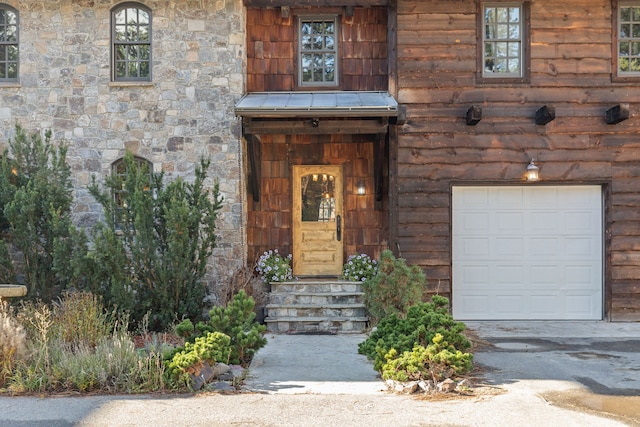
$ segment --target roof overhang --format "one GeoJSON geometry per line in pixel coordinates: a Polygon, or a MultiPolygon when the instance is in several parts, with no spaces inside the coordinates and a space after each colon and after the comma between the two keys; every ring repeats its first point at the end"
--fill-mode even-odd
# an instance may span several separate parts
{"type": "Polygon", "coordinates": [[[397,102],[387,91],[312,91],[310,92],[255,92],[244,95],[235,106],[235,112],[237,116],[252,118],[315,118],[328,117],[337,118],[356,117],[360,118],[383,117],[397,117],[399,111],[397,102]]]}

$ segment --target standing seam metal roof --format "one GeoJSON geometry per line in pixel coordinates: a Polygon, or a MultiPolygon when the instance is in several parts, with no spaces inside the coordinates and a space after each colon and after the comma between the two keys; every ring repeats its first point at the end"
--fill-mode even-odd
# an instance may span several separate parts
{"type": "Polygon", "coordinates": [[[388,92],[382,91],[314,91],[312,92],[255,92],[244,95],[235,106],[236,115],[248,117],[325,117],[329,116],[342,117],[346,116],[359,117],[394,117],[398,115],[398,103],[388,92]]]}

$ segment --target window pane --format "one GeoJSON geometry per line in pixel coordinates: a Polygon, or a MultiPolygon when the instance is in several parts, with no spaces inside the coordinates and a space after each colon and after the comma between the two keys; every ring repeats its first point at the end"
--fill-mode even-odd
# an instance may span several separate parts
{"type": "Polygon", "coordinates": [[[18,47],[15,45],[9,45],[11,46],[7,46],[7,59],[10,61],[17,62],[18,60],[18,47]]]}
{"type": "Polygon", "coordinates": [[[620,9],[620,17],[621,21],[624,21],[629,22],[631,19],[631,8],[627,7],[623,7],[621,8],[620,9]]]}
{"type": "Polygon", "coordinates": [[[623,42],[621,43],[620,44],[620,55],[629,55],[630,53],[629,46],[629,42],[623,42]]]}
{"type": "Polygon", "coordinates": [[[630,62],[629,70],[627,71],[634,72],[640,72],[640,58],[633,58],[630,62]]]}
{"type": "Polygon", "coordinates": [[[311,37],[309,36],[303,36],[301,39],[301,45],[303,50],[310,50],[311,48],[311,37]]]}
{"type": "Polygon", "coordinates": [[[492,71],[494,72],[503,73],[507,72],[508,69],[507,64],[507,60],[505,59],[496,59],[494,68],[492,71]]]}
{"type": "Polygon", "coordinates": [[[640,22],[640,7],[633,7],[632,10],[632,21],[636,22],[640,22]]]}
{"type": "Polygon", "coordinates": [[[5,63],[0,62],[0,79],[2,79],[7,78],[6,67],[5,63]]]}
{"type": "Polygon", "coordinates": [[[632,27],[632,37],[635,38],[640,38],[640,24],[633,24],[632,27]]]}
{"type": "Polygon", "coordinates": [[[149,39],[149,27],[145,25],[139,27],[138,38],[139,41],[148,41],[149,39]]]}
{"type": "Polygon", "coordinates": [[[519,58],[520,56],[520,45],[521,44],[512,42],[508,44],[508,56],[514,58],[519,58]]]}
{"type": "Polygon", "coordinates": [[[519,73],[520,69],[520,64],[518,59],[512,59],[509,61],[508,68],[508,72],[511,73],[519,73]]]}
{"type": "Polygon", "coordinates": [[[17,63],[13,62],[8,64],[7,73],[7,77],[11,79],[13,79],[17,78],[17,63]]]}
{"type": "Polygon", "coordinates": [[[150,72],[150,63],[148,62],[142,61],[144,62],[140,62],[140,77],[149,77],[150,75],[149,70],[150,72]]]}
{"type": "Polygon", "coordinates": [[[505,39],[509,38],[509,25],[506,25],[502,24],[496,26],[497,31],[496,32],[497,37],[495,38],[501,39],[505,39]]]}
{"type": "Polygon", "coordinates": [[[303,22],[301,25],[301,34],[306,35],[310,35],[311,33],[311,23],[309,22],[303,22]]]}
{"type": "Polygon", "coordinates": [[[145,61],[149,61],[150,57],[150,46],[146,45],[141,45],[140,47],[139,45],[139,50],[140,60],[145,61]]]}
{"type": "Polygon", "coordinates": [[[629,24],[622,24],[620,27],[620,38],[629,38],[631,35],[631,25],[629,24]]]}
{"type": "Polygon", "coordinates": [[[326,36],[325,39],[325,47],[330,50],[334,50],[335,43],[334,41],[334,37],[332,36],[326,36]]]}
{"type": "Polygon", "coordinates": [[[507,56],[507,48],[508,44],[505,42],[495,43],[496,49],[496,56],[500,57],[504,57],[507,56]]]}
{"type": "Polygon", "coordinates": [[[321,50],[323,47],[323,37],[321,36],[314,36],[313,38],[312,49],[319,50],[321,50]]]}
{"type": "Polygon", "coordinates": [[[124,62],[116,62],[116,71],[115,73],[116,77],[120,78],[124,78],[127,77],[126,70],[126,63],[124,62]]]}

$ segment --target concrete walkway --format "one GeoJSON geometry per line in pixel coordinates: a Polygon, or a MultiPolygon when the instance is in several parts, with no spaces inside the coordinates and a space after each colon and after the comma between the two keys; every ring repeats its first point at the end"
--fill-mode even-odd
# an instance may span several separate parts
{"type": "Polygon", "coordinates": [[[327,394],[378,394],[385,388],[367,357],[357,353],[358,345],[368,337],[362,334],[326,335],[302,335],[268,334],[268,345],[261,349],[254,358],[249,370],[249,376],[246,382],[247,388],[255,391],[279,394],[300,394],[304,393],[327,394]]]}

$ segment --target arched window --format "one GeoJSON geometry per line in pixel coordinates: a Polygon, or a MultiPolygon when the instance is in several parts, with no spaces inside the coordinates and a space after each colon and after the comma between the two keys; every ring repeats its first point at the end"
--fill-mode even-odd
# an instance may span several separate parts
{"type": "MultiPolygon", "coordinates": [[[[126,207],[126,204],[124,195],[125,191],[124,186],[128,176],[132,173],[131,166],[124,158],[120,158],[112,164],[112,176],[121,184],[121,188],[113,188],[113,195],[118,208],[122,208],[126,207]]],[[[149,185],[151,182],[151,174],[153,170],[153,166],[151,162],[141,157],[133,157],[133,165],[136,169],[149,175],[149,185]]]]}
{"type": "Polygon", "coordinates": [[[18,82],[18,75],[19,33],[18,12],[10,6],[4,4],[0,4],[0,82],[18,82]]]}
{"type": "Polygon", "coordinates": [[[151,10],[137,3],[124,3],[113,9],[111,13],[111,39],[112,61],[112,81],[151,81],[151,10]]]}

